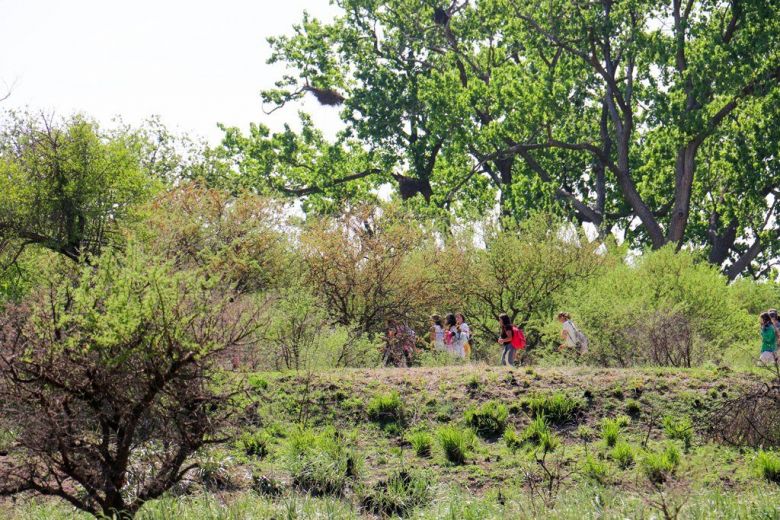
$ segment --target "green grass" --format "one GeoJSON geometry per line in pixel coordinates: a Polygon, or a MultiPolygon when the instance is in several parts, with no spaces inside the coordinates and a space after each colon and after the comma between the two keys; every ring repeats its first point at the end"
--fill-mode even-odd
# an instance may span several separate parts
{"type": "Polygon", "coordinates": [[[604,418],[601,423],[601,436],[606,446],[610,448],[614,447],[617,443],[622,428],[620,423],[617,419],[604,418]]]}
{"type": "Polygon", "coordinates": [[[473,406],[466,410],[464,416],[466,424],[470,426],[480,435],[484,437],[493,437],[501,435],[504,431],[508,417],[508,412],[507,408],[504,404],[493,401],[488,401],[477,407],[473,406]]]}
{"type": "Polygon", "coordinates": [[[663,418],[663,429],[667,437],[672,440],[678,440],[682,441],[686,452],[690,449],[693,437],[693,427],[691,419],[687,417],[676,418],[672,416],[668,415],[663,418]]]}
{"type": "Polygon", "coordinates": [[[642,470],[647,479],[654,483],[659,484],[665,482],[669,477],[675,473],[680,463],[681,457],[679,451],[673,444],[669,444],[662,452],[648,452],[643,458],[641,462],[642,470]]]}
{"type": "Polygon", "coordinates": [[[631,445],[623,441],[619,441],[610,452],[610,456],[617,464],[622,469],[626,469],[630,467],[634,464],[635,458],[634,450],[631,445]]]}
{"type": "Polygon", "coordinates": [[[360,500],[361,509],[375,515],[383,517],[406,517],[413,511],[430,502],[432,494],[433,482],[432,476],[427,472],[412,470],[395,470],[386,480],[382,480],[362,492],[360,500]]]}
{"type": "Polygon", "coordinates": [[[452,426],[443,426],[437,432],[437,440],[446,460],[452,464],[461,465],[465,463],[469,456],[475,444],[474,433],[469,429],[463,429],[452,426]]]}
{"type": "Polygon", "coordinates": [[[400,396],[397,392],[390,392],[377,395],[370,400],[366,409],[369,419],[383,425],[394,423],[400,425],[404,423],[405,416],[404,411],[404,404],[400,396]]]}
{"type": "Polygon", "coordinates": [[[551,424],[560,425],[575,421],[578,413],[583,407],[583,402],[579,399],[573,398],[562,392],[555,392],[548,395],[536,395],[531,397],[526,400],[527,405],[533,418],[545,417],[551,424]]]}
{"type": "Polygon", "coordinates": [[[363,464],[362,458],[353,447],[354,441],[346,438],[334,429],[330,428],[321,431],[303,430],[293,433],[289,440],[287,458],[287,469],[292,478],[293,487],[316,496],[327,495],[341,496],[349,485],[359,480],[363,464]]]}
{"type": "Polygon", "coordinates": [[[433,441],[433,436],[428,431],[420,430],[412,431],[407,435],[406,439],[410,444],[413,450],[418,457],[430,457],[432,453],[433,441]]]}
{"type": "Polygon", "coordinates": [[[774,452],[761,451],[757,454],[756,463],[758,470],[761,476],[768,481],[780,484],[780,456],[774,452]]]}

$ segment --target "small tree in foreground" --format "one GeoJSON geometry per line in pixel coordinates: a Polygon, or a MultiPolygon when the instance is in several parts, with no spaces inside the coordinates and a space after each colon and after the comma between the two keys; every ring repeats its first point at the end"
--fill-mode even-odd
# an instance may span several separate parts
{"type": "Polygon", "coordinates": [[[216,440],[214,434],[225,414],[228,395],[215,388],[212,381],[220,355],[253,337],[258,310],[250,301],[230,292],[216,277],[207,278],[195,271],[179,270],[141,254],[131,245],[125,254],[106,254],[95,267],[85,267],[77,281],[67,279],[30,299],[29,306],[8,306],[0,317],[0,412],[19,434],[7,457],[0,457],[0,496],[29,491],[58,497],[91,514],[130,519],[146,501],[154,499],[176,484],[193,467],[189,457],[205,444],[216,440]]]}

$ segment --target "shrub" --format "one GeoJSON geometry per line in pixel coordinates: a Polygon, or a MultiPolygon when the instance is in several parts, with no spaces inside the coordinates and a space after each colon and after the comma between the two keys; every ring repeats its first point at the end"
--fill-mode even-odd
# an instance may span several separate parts
{"type": "Polygon", "coordinates": [[[529,424],[529,426],[522,432],[521,439],[523,443],[529,443],[539,448],[544,452],[551,452],[555,450],[560,443],[556,435],[551,431],[547,422],[544,416],[540,416],[529,424]]]}
{"type": "Polygon", "coordinates": [[[610,453],[611,458],[616,462],[621,469],[626,469],[634,464],[634,451],[630,444],[621,441],[617,443],[610,453]]]}
{"type": "Polygon", "coordinates": [[[464,464],[474,445],[474,440],[473,431],[461,429],[451,426],[446,426],[439,429],[437,433],[437,439],[446,459],[451,463],[457,465],[464,464]]]}
{"type": "Polygon", "coordinates": [[[248,456],[260,458],[264,458],[268,453],[268,448],[269,438],[267,434],[261,431],[257,431],[255,432],[244,432],[239,438],[236,443],[238,448],[248,456]]]}
{"type": "Polygon", "coordinates": [[[561,392],[556,392],[550,395],[534,396],[527,399],[526,403],[530,411],[533,418],[545,417],[551,424],[561,425],[574,420],[577,414],[583,406],[582,402],[561,392]]]}
{"type": "Polygon", "coordinates": [[[690,448],[693,436],[693,426],[690,417],[684,417],[677,419],[668,415],[663,418],[663,428],[666,435],[669,439],[682,441],[686,451],[690,448]]]}
{"type": "Polygon", "coordinates": [[[391,392],[378,395],[372,398],[368,404],[367,408],[367,412],[369,419],[380,424],[385,425],[390,423],[403,424],[404,420],[404,404],[400,396],[397,392],[391,392]]]}
{"type": "Polygon", "coordinates": [[[496,436],[502,434],[506,426],[506,422],[508,418],[508,411],[504,404],[493,401],[489,401],[482,404],[479,408],[471,407],[465,413],[465,420],[468,425],[475,429],[476,432],[482,436],[496,436]]]}
{"type": "Polygon", "coordinates": [[[780,456],[773,452],[768,452],[761,450],[758,454],[756,461],[758,469],[762,477],[768,481],[780,484],[780,456]]]}
{"type": "Polygon", "coordinates": [[[673,474],[680,462],[680,455],[678,450],[673,444],[669,444],[663,452],[647,453],[642,460],[642,469],[644,474],[651,482],[659,484],[665,482],[669,476],[673,474]]]}
{"type": "Polygon", "coordinates": [[[429,432],[421,430],[413,431],[407,436],[407,440],[411,445],[416,455],[420,457],[430,457],[431,455],[433,441],[433,437],[429,432]]]}
{"type": "Polygon", "coordinates": [[[366,512],[384,517],[406,517],[417,508],[428,503],[431,497],[432,479],[430,475],[421,471],[396,470],[388,478],[377,483],[368,491],[363,493],[361,500],[361,506],[366,512]]]}
{"type": "Polygon", "coordinates": [[[334,429],[330,428],[319,432],[304,430],[295,433],[290,436],[288,448],[287,467],[295,487],[316,496],[321,495],[342,495],[350,484],[358,479],[362,465],[362,461],[354,449],[349,448],[345,438],[334,429]]]}
{"type": "Polygon", "coordinates": [[[646,253],[632,265],[622,264],[603,272],[601,276],[571,286],[567,295],[563,299],[567,308],[580,318],[578,325],[589,334],[591,358],[604,366],[629,366],[646,364],[689,367],[710,360],[717,360],[728,348],[750,337],[752,325],[748,314],[733,301],[726,279],[715,266],[699,261],[696,253],[684,251],[677,252],[675,247],[669,246],[657,251],[646,253]]]}
{"type": "Polygon", "coordinates": [[[224,380],[214,384],[222,363],[242,346],[254,342],[261,310],[253,298],[243,296],[220,276],[207,276],[196,267],[185,268],[146,253],[143,246],[131,238],[122,248],[106,250],[97,260],[51,276],[49,286],[27,299],[26,305],[6,306],[0,317],[0,397],[3,418],[19,433],[9,456],[0,466],[0,495],[32,489],[65,499],[74,507],[97,516],[133,516],[148,497],[158,496],[182,480],[182,467],[225,422],[233,383],[224,380]],[[51,445],[59,446],[58,456],[51,457],[51,445]],[[62,404],[67,403],[67,420],[64,424],[62,404]],[[125,478],[142,473],[144,479],[125,478]],[[143,468],[133,466],[143,461],[143,468]]]}
{"type": "Polygon", "coordinates": [[[601,435],[607,447],[614,447],[618,440],[621,430],[621,425],[617,419],[604,418],[601,423],[601,435]]]}

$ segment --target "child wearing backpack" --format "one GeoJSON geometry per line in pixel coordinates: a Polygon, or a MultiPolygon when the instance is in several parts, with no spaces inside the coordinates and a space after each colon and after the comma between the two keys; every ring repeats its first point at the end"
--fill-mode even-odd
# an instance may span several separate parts
{"type": "Polygon", "coordinates": [[[769,313],[765,312],[760,315],[760,331],[762,340],[761,355],[760,353],[759,363],[766,365],[775,364],[777,361],[776,352],[777,348],[776,339],[777,334],[769,313]]]}
{"type": "Polygon", "coordinates": [[[515,351],[524,349],[526,344],[525,338],[522,330],[512,324],[511,320],[507,314],[503,313],[498,318],[500,327],[498,343],[504,346],[501,361],[501,365],[514,366],[515,351]]]}
{"type": "Polygon", "coordinates": [[[583,355],[588,352],[588,341],[587,336],[576,327],[571,319],[571,315],[565,312],[560,312],[557,317],[558,320],[562,325],[561,335],[564,340],[564,344],[560,345],[559,350],[569,347],[575,349],[578,354],[583,355]]]}

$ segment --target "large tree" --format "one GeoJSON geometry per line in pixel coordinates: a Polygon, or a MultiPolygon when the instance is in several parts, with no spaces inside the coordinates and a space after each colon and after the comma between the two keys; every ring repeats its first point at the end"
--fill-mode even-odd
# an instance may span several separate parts
{"type": "MultiPolygon", "coordinates": [[[[776,256],[776,144],[749,127],[776,132],[780,28],[777,3],[767,1],[629,1],[487,0],[478,4],[425,2],[406,0],[339,0],[342,14],[328,24],[306,18],[291,36],[272,39],[272,62],[284,62],[291,70],[265,98],[278,106],[309,93],[329,103],[343,104],[342,115],[347,131],[374,153],[374,170],[353,173],[414,180],[426,202],[446,212],[461,208],[487,210],[496,196],[503,215],[523,219],[529,208],[555,205],[580,222],[591,222],[603,232],[624,232],[634,245],[662,246],[667,243],[706,248],[712,262],[723,265],[730,275],[766,269],[766,259],[776,256]],[[734,149],[730,160],[709,161],[713,152],[734,149]],[[718,191],[707,179],[732,179],[718,191]],[[744,193],[737,210],[729,190],[744,193]]],[[[318,189],[355,180],[341,174],[320,180],[318,189]]]]}
{"type": "Polygon", "coordinates": [[[127,132],[110,133],[101,130],[96,123],[78,115],[65,120],[48,117],[9,114],[0,130],[0,250],[11,263],[30,245],[41,246],[77,262],[87,255],[97,255],[116,232],[118,223],[131,213],[136,204],[147,199],[153,190],[155,181],[142,166],[143,151],[136,136],[127,132]]]}

